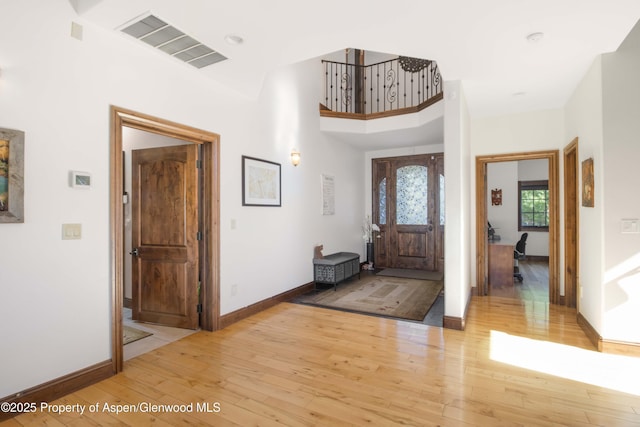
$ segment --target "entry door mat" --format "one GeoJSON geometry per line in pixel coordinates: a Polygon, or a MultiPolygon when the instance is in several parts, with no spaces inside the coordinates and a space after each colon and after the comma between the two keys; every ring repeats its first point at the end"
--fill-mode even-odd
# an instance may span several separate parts
{"type": "Polygon", "coordinates": [[[365,275],[359,280],[355,279],[339,284],[336,291],[332,288],[322,291],[315,291],[296,298],[293,302],[318,306],[372,314],[408,320],[422,321],[429,310],[440,294],[443,288],[443,281],[420,280],[392,277],[382,277],[375,275],[365,275]]]}
{"type": "Polygon", "coordinates": [[[424,280],[437,281],[441,281],[443,278],[443,272],[409,269],[393,268],[386,268],[375,274],[379,276],[406,278],[424,280]]]}
{"type": "Polygon", "coordinates": [[[137,341],[143,338],[153,335],[152,333],[145,331],[140,330],[123,324],[123,345],[125,345],[135,341],[137,341]]]}

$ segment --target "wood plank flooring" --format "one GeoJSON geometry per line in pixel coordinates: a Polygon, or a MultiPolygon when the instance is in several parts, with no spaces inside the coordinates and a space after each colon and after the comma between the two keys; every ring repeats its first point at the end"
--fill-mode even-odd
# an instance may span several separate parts
{"type": "Polygon", "coordinates": [[[201,331],[126,362],[121,374],[69,395],[51,404],[87,405],[83,417],[75,413],[56,414],[41,411],[21,415],[4,423],[9,426],[84,426],[88,425],[161,426],[199,425],[238,426],[398,426],[640,426],[640,359],[596,353],[576,323],[576,310],[548,305],[545,301],[473,296],[465,332],[290,303],[281,304],[214,333],[201,331]],[[105,409],[104,404],[123,409],[141,405],[185,405],[179,413],[156,411],[118,414],[105,409]],[[98,403],[98,410],[89,414],[89,405],[98,403]]]}
{"type": "Polygon", "coordinates": [[[527,259],[519,261],[519,270],[523,277],[523,282],[514,279],[513,285],[503,286],[490,286],[489,293],[491,296],[495,296],[528,300],[535,299],[545,301],[549,301],[549,284],[548,261],[540,261],[527,259]]]}

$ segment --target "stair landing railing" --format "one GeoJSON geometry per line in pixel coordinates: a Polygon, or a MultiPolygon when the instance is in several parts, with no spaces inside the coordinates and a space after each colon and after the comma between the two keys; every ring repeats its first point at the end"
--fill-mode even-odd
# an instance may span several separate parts
{"type": "Polygon", "coordinates": [[[362,119],[368,119],[417,112],[442,99],[442,80],[436,61],[406,57],[401,57],[365,66],[323,60],[324,74],[324,98],[320,105],[320,116],[362,119]]]}

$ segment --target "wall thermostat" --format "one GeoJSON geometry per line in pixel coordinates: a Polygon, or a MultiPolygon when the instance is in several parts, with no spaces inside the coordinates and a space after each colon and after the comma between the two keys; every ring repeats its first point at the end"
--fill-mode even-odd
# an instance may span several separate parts
{"type": "Polygon", "coordinates": [[[70,176],[70,186],[73,188],[78,188],[87,189],[91,187],[91,174],[86,172],[75,171],[71,171],[70,176]]]}

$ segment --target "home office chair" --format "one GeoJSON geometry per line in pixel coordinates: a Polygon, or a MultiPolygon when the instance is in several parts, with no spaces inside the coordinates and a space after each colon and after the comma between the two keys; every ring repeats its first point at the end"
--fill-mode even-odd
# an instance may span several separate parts
{"type": "Polygon", "coordinates": [[[519,282],[523,282],[523,277],[519,270],[519,260],[525,259],[526,245],[526,241],[529,233],[522,233],[520,240],[516,244],[514,252],[514,278],[518,279],[519,282]]]}

